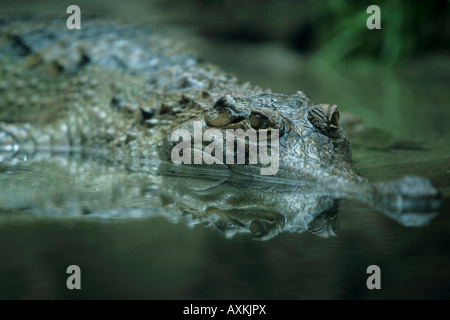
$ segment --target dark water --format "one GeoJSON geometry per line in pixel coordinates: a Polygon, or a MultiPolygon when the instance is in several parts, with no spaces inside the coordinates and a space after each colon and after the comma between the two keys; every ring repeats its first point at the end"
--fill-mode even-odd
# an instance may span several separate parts
{"type": "MultiPolygon", "coordinates": [[[[438,214],[428,214],[407,220],[421,226],[408,227],[398,221],[355,200],[343,200],[336,209],[323,216],[314,214],[316,200],[306,197],[289,198],[290,192],[283,191],[277,199],[276,191],[254,190],[245,186],[231,192],[225,185],[209,188],[215,182],[193,181],[188,178],[160,179],[148,177],[87,159],[76,159],[68,155],[62,158],[54,156],[39,160],[29,157],[25,163],[3,166],[1,173],[2,187],[0,225],[0,297],[5,298],[128,298],[171,299],[195,298],[210,299],[260,299],[350,298],[354,299],[403,298],[448,298],[449,286],[449,201],[448,187],[442,188],[444,203],[438,214]],[[219,195],[234,199],[234,208],[247,208],[247,210],[198,214],[197,209],[206,203],[210,205],[218,202],[219,195]],[[74,263],[82,269],[82,290],[72,292],[66,288],[66,268],[74,263]],[[382,275],[382,289],[371,291],[366,288],[367,268],[371,265],[379,265],[382,275]],[[286,198],[288,204],[305,205],[308,211],[298,215],[278,217],[272,211],[282,210],[286,198]],[[266,202],[270,204],[264,212],[256,212],[247,206],[266,202]],[[281,219],[285,224],[277,226],[281,219]],[[248,226],[254,220],[258,224],[248,226]]],[[[409,164],[397,168],[407,172],[409,164]]]]}
{"type": "MultiPolygon", "coordinates": [[[[354,113],[376,131],[352,140],[356,171],[373,180],[387,180],[409,175],[428,177],[444,196],[441,208],[420,227],[408,227],[356,200],[344,200],[326,218],[325,229],[315,229],[303,221],[296,221],[296,227],[282,229],[261,240],[257,235],[276,225],[278,219],[266,212],[259,213],[260,224],[253,226],[253,237],[246,224],[235,215],[215,216],[195,216],[195,208],[171,204],[170,192],[181,192],[189,204],[192,190],[182,190],[183,183],[163,181],[109,165],[101,160],[67,155],[20,156],[0,155],[0,298],[136,298],[159,299],[397,299],[450,298],[450,115],[448,90],[450,65],[449,57],[440,55],[418,60],[396,69],[364,62],[357,62],[331,67],[316,59],[308,60],[275,43],[230,46],[219,42],[209,43],[197,38],[201,54],[244,80],[270,88],[275,92],[292,93],[301,88],[319,102],[338,103],[340,110],[354,113]],[[68,290],[66,268],[74,264],[81,268],[81,290],[68,290]],[[367,268],[377,264],[381,270],[381,290],[367,290],[367,268]]],[[[247,193],[250,204],[258,193],[247,193]]]]}

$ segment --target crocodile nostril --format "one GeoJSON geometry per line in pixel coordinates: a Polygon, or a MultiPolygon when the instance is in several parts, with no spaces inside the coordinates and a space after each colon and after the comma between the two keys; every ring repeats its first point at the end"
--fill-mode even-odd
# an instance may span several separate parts
{"type": "Polygon", "coordinates": [[[337,106],[335,105],[334,104],[333,108],[330,113],[329,122],[330,127],[333,128],[337,129],[339,126],[340,115],[338,111],[337,110],[337,106]]]}
{"type": "Polygon", "coordinates": [[[335,138],[338,136],[339,122],[340,116],[337,110],[337,105],[321,104],[320,105],[316,105],[311,108],[308,115],[308,119],[310,122],[312,124],[322,132],[328,136],[335,138]]]}

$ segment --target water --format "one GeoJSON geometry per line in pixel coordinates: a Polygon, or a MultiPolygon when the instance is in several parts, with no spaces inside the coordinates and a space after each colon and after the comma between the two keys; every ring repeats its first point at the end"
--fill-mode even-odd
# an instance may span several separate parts
{"type": "Polygon", "coordinates": [[[190,181],[143,174],[112,165],[100,159],[66,154],[20,155],[0,154],[0,298],[59,298],[236,299],[397,299],[450,298],[450,156],[449,61],[448,56],[428,57],[395,69],[366,62],[354,62],[331,67],[318,60],[304,58],[276,43],[252,45],[209,42],[196,38],[191,40],[203,56],[246,81],[272,88],[274,92],[292,93],[299,89],[309,93],[317,102],[337,103],[342,111],[349,111],[362,119],[370,130],[352,138],[355,170],[372,180],[380,181],[415,175],[429,178],[443,196],[443,203],[438,212],[421,220],[418,227],[409,227],[357,200],[343,200],[338,204],[329,199],[301,198],[265,190],[242,187],[240,197],[236,198],[235,209],[266,201],[273,203],[249,216],[245,211],[211,212],[207,216],[196,213],[204,204],[236,191],[223,186],[214,187],[214,181],[190,181]],[[293,215],[287,227],[278,225],[282,219],[270,210],[287,204],[303,205],[308,219],[297,221],[293,215]],[[68,290],[66,268],[74,264],[80,266],[82,274],[82,290],[68,290]],[[367,268],[370,264],[381,267],[381,290],[367,290],[367,268]],[[325,207],[330,209],[324,217],[318,213],[325,207]],[[174,203],[174,194],[184,201],[174,203]],[[212,188],[213,194],[204,193],[212,188]]]}
{"type": "MultiPolygon", "coordinates": [[[[450,259],[448,255],[449,237],[449,188],[442,176],[449,173],[449,160],[366,167],[363,171],[378,181],[409,173],[419,173],[436,181],[445,199],[438,213],[419,215],[419,227],[407,227],[398,221],[355,200],[343,200],[339,205],[331,199],[301,194],[301,190],[264,190],[268,186],[250,187],[244,182],[240,187],[218,184],[216,180],[194,180],[184,177],[165,177],[143,174],[112,165],[99,159],[67,154],[39,154],[6,158],[8,154],[2,154],[0,210],[0,298],[137,298],[160,299],[260,299],[349,298],[353,299],[406,298],[448,298],[450,259]],[[67,265],[79,265],[82,271],[82,291],[70,291],[65,287],[67,265]],[[382,290],[370,291],[366,286],[368,265],[379,265],[382,273],[382,290]],[[218,204],[219,210],[201,214],[203,206],[218,204]],[[286,209],[290,206],[297,206],[291,216],[286,209]],[[288,213],[280,217],[277,211],[281,209],[288,213]],[[330,208],[325,215],[320,214],[324,209],[330,208]],[[304,213],[296,215],[303,207],[304,213]]],[[[375,155],[381,152],[365,150],[375,155]]],[[[387,160],[391,153],[384,151],[387,160]]]]}

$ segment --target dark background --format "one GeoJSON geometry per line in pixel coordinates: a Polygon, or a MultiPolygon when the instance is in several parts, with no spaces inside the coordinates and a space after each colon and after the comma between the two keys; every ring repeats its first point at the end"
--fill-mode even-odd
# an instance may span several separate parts
{"type": "Polygon", "coordinates": [[[282,234],[266,242],[255,241],[244,235],[229,240],[216,231],[200,226],[190,228],[183,224],[173,224],[161,218],[101,223],[82,220],[3,219],[0,226],[0,299],[69,298],[221,299],[448,299],[450,295],[450,221],[449,217],[450,177],[449,44],[449,1],[315,1],[257,0],[238,1],[176,0],[114,2],[108,1],[14,1],[0,2],[1,14],[7,16],[20,12],[66,16],[67,5],[78,4],[83,18],[92,15],[109,17],[151,26],[197,50],[199,55],[245,80],[280,93],[308,92],[316,101],[339,104],[340,110],[352,112],[383,133],[382,137],[353,142],[356,170],[372,179],[387,179],[412,174],[428,177],[444,196],[444,204],[438,217],[423,228],[407,228],[356,201],[344,201],[340,207],[341,230],[336,238],[323,239],[310,234],[282,234]],[[66,266],[78,264],[82,271],[82,291],[70,291],[65,288],[66,266]],[[374,263],[382,270],[382,289],[371,291],[366,288],[366,268],[374,263]],[[381,30],[368,30],[366,7],[375,3],[381,7],[381,30]],[[392,141],[414,142],[418,149],[392,147],[392,141]]]}

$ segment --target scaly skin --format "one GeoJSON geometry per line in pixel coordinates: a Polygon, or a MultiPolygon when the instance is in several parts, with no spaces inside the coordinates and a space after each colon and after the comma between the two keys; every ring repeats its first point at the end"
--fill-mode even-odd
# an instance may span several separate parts
{"type": "Polygon", "coordinates": [[[178,128],[184,128],[193,134],[193,121],[201,121],[203,129],[214,128],[224,133],[228,128],[255,129],[280,129],[280,169],[276,175],[264,178],[256,174],[255,167],[246,164],[221,167],[234,175],[245,175],[247,180],[263,179],[267,182],[304,187],[336,197],[360,198],[376,208],[386,208],[430,210],[439,206],[439,195],[426,178],[408,177],[396,182],[372,183],[354,173],[351,168],[351,151],[347,136],[339,124],[339,115],[335,105],[317,104],[302,92],[292,95],[275,94],[251,85],[239,83],[236,78],[200,60],[174,43],[148,29],[102,20],[83,20],[82,30],[66,30],[65,20],[49,20],[29,17],[1,21],[0,46],[0,147],[3,151],[18,148],[31,152],[37,150],[79,150],[83,152],[98,153],[115,162],[130,163],[135,170],[149,170],[147,159],[158,159],[167,166],[159,171],[166,174],[189,174],[189,168],[170,165],[170,153],[175,143],[170,140],[171,133],[178,128]]]}

